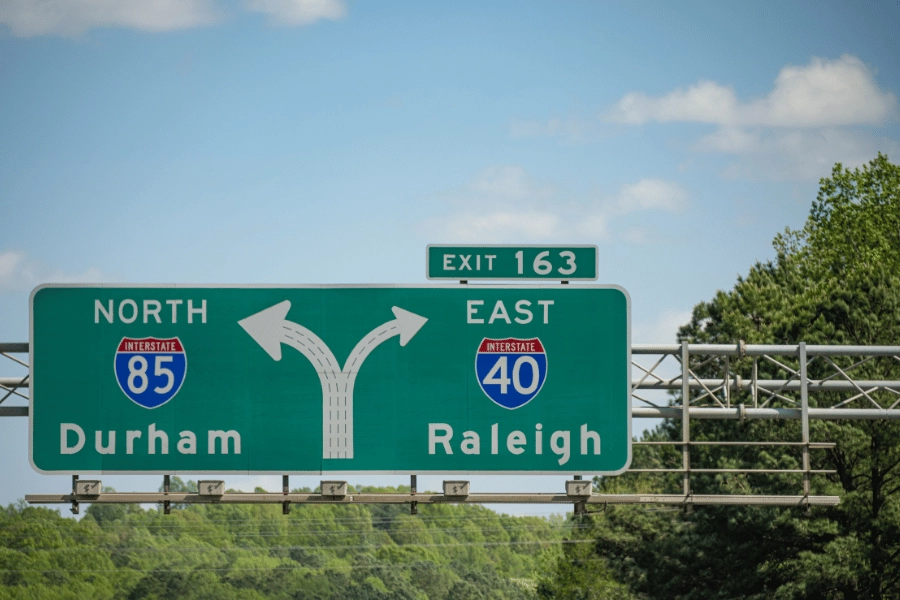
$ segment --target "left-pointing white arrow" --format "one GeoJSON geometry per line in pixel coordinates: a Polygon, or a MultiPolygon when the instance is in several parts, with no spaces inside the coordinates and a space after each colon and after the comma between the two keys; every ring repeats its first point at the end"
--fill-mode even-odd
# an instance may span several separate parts
{"type": "Polygon", "coordinates": [[[309,329],[285,318],[292,304],[286,300],[239,321],[239,325],[258,343],[269,356],[278,362],[282,357],[281,345],[286,344],[298,350],[311,362],[319,377],[323,395],[323,458],[353,458],[353,389],[356,377],[365,359],[378,345],[395,336],[399,336],[400,346],[406,346],[428,319],[397,307],[391,307],[396,318],[375,328],[355,345],[342,369],[327,345],[309,329]]]}

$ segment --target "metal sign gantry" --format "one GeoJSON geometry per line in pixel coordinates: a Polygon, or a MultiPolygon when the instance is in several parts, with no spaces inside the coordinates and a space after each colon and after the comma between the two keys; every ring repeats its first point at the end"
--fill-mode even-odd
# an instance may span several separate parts
{"type": "MultiPolygon", "coordinates": [[[[632,382],[633,418],[682,419],[682,440],[667,442],[633,442],[636,447],[665,444],[681,447],[682,465],[672,469],[630,469],[628,473],[682,473],[682,494],[635,494],[607,495],[471,493],[465,496],[416,492],[414,484],[410,494],[348,494],[341,496],[290,493],[286,485],[282,493],[226,493],[220,496],[176,493],[102,493],[91,496],[74,494],[28,495],[25,500],[34,503],[244,503],[298,504],[311,503],[427,503],[575,503],[576,511],[584,511],[587,504],[762,505],[802,506],[835,505],[840,501],[837,496],[815,496],[810,493],[810,477],[833,472],[810,468],[810,450],[834,447],[832,443],[811,441],[809,424],[811,420],[857,420],[900,419],[900,380],[895,376],[900,367],[900,346],[782,345],[750,345],[740,342],[736,344],[636,344],[632,346],[632,368],[636,376],[632,382]],[[716,469],[693,466],[691,448],[727,446],[794,446],[802,450],[802,469],[716,469]],[[691,440],[691,421],[708,419],[752,420],[757,419],[788,419],[801,421],[800,439],[794,441],[746,440],[708,442],[691,440]],[[696,495],[691,488],[691,474],[718,474],[724,473],[795,474],[803,476],[797,495],[696,495]],[[750,377],[739,375],[749,367],[750,377]]],[[[0,416],[28,416],[29,371],[26,359],[28,343],[0,343],[0,355],[15,374],[0,378],[0,416]]]]}

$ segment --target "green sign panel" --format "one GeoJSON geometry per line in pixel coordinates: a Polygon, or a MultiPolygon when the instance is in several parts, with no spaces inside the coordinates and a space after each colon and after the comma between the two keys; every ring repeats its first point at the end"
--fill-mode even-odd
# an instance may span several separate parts
{"type": "Polygon", "coordinates": [[[466,286],[128,287],[52,286],[36,288],[31,297],[31,366],[30,458],[35,469],[48,473],[596,473],[615,474],[627,469],[631,458],[629,299],[624,289],[598,286],[466,286]]]}
{"type": "Polygon", "coordinates": [[[426,277],[433,280],[473,280],[482,279],[493,280],[516,279],[571,280],[596,280],[598,276],[598,249],[596,245],[564,246],[549,245],[539,246],[518,246],[496,245],[483,246],[469,245],[429,245],[426,249],[426,277]]]}

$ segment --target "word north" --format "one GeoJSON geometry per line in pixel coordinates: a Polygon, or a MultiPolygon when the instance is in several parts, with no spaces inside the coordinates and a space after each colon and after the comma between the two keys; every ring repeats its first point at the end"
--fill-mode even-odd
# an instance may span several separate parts
{"type": "MultiPolygon", "coordinates": [[[[544,450],[544,439],[543,424],[537,423],[533,435],[533,441],[529,442],[528,438],[524,432],[515,430],[506,435],[505,444],[506,451],[514,455],[524,454],[528,445],[532,443],[532,454],[541,455],[544,450]]],[[[428,423],[428,454],[436,455],[438,447],[442,448],[444,454],[452,456],[454,431],[450,425],[445,423],[428,423]]],[[[559,465],[565,464],[571,457],[571,431],[562,430],[549,433],[549,450],[558,456],[559,465]]],[[[587,424],[581,424],[579,435],[579,449],[581,455],[588,455],[590,449],[593,455],[601,455],[601,440],[598,432],[589,430],[587,424]]],[[[471,455],[478,455],[482,454],[481,439],[476,431],[464,431],[458,447],[462,454],[471,455]]],[[[490,454],[497,455],[500,450],[500,441],[499,422],[491,425],[490,438],[490,454]]]]}
{"type": "MultiPolygon", "coordinates": [[[[130,455],[137,454],[170,454],[170,437],[165,431],[156,429],[156,423],[148,425],[146,438],[141,430],[124,430],[124,439],[114,431],[94,431],[94,450],[99,454],[107,455],[124,454],[130,455]]],[[[206,454],[241,454],[241,436],[236,430],[208,430],[206,442],[206,454]]],[[[65,455],[77,454],[86,447],[87,437],[84,428],[74,423],[60,423],[60,454],[65,455]]],[[[186,430],[179,432],[179,438],[172,453],[191,455],[199,453],[197,436],[194,432],[186,430]]]]}
{"type": "Polygon", "coordinates": [[[196,301],[192,299],[168,299],[162,300],[146,299],[139,302],[132,299],[121,300],[118,304],[113,300],[103,301],[95,298],[94,305],[94,324],[105,322],[112,324],[118,321],[127,324],[138,322],[160,324],[164,322],[175,324],[181,321],[192,325],[196,321],[203,324],[207,324],[207,299],[196,301]]]}

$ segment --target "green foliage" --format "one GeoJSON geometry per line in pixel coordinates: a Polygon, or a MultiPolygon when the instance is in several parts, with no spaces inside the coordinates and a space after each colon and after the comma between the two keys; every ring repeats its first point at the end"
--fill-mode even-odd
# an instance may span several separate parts
{"type": "MultiPolygon", "coordinates": [[[[812,440],[836,442],[835,450],[813,452],[813,469],[836,469],[836,475],[814,477],[812,493],[841,495],[841,506],[811,510],[764,507],[703,507],[690,514],[637,507],[617,507],[596,516],[586,530],[595,543],[587,555],[562,556],[546,589],[560,590],[609,572],[632,593],[647,598],[900,598],[900,423],[884,421],[812,421],[812,440]]],[[[900,168],[881,155],[862,168],[850,170],[836,164],[831,177],[823,180],[805,227],[775,237],[776,259],[757,264],[728,291],[718,291],[711,301],[699,303],[678,338],[693,343],[732,343],[797,344],[900,345],[900,168]]],[[[723,468],[800,468],[800,451],[795,447],[693,447],[692,465],[723,468]]],[[[693,475],[691,481],[694,493],[743,494],[800,494],[799,475],[693,475]]],[[[691,426],[692,440],[800,440],[799,422],[694,421],[691,426]]],[[[680,474],[662,478],[641,474],[595,480],[601,492],[680,492],[680,474]]],[[[633,467],[680,467],[681,455],[676,446],[637,447],[633,467]]],[[[856,379],[900,379],[900,364],[889,358],[878,358],[853,367],[856,379]]],[[[645,437],[651,441],[679,441],[681,422],[666,422],[645,437]]],[[[809,362],[809,376],[816,379],[834,371],[823,359],[809,362]]],[[[746,358],[731,362],[730,370],[748,380],[753,362],[746,358]]],[[[783,369],[760,361],[759,377],[785,378],[783,369]]],[[[814,394],[810,406],[830,406],[844,399],[837,395],[814,394]]],[[[884,407],[898,400],[889,392],[873,392],[869,395],[884,407]]],[[[694,365],[697,376],[713,376],[712,366],[694,365]]],[[[844,370],[854,365],[847,358],[836,363],[844,370]]],[[[560,597],[583,597],[574,592],[563,592],[560,597]]],[[[798,362],[785,359],[787,365],[796,369],[798,362]]],[[[599,597],[617,597],[612,590],[599,597]]]]}
{"type": "MultiPolygon", "coordinates": [[[[409,516],[407,505],[321,505],[293,506],[290,516],[283,516],[279,505],[191,505],[168,514],[131,505],[90,505],[81,521],[61,517],[59,512],[20,504],[0,510],[0,598],[155,598],[224,599],[300,598],[403,599],[488,598],[496,600],[534,598],[533,588],[521,583],[536,580],[541,559],[562,539],[563,520],[505,516],[479,506],[419,505],[419,516],[409,516]]],[[[195,483],[172,478],[171,491],[196,489],[195,483]]],[[[362,488],[363,492],[397,492],[394,488],[362,488]]]]}

